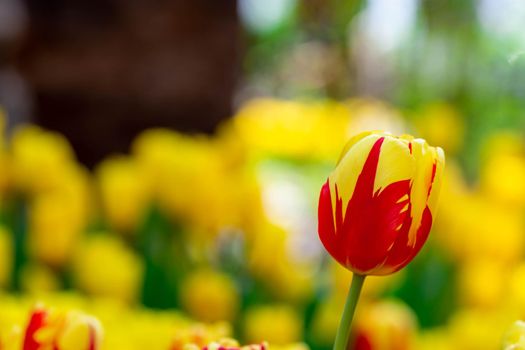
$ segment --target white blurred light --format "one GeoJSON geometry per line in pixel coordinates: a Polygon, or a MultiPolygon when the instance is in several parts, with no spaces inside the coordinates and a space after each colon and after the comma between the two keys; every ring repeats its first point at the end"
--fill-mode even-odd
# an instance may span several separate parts
{"type": "Polygon", "coordinates": [[[525,1],[515,0],[480,0],[478,8],[478,13],[482,27],[489,33],[504,38],[519,40],[525,44],[525,1]]]}
{"type": "Polygon", "coordinates": [[[378,50],[384,52],[390,51],[401,45],[408,37],[413,29],[417,16],[418,0],[369,0],[367,6],[359,17],[359,31],[364,34],[367,39],[369,39],[378,50]]]}
{"type": "Polygon", "coordinates": [[[296,6],[297,0],[239,0],[238,7],[240,18],[249,29],[258,33],[264,33],[272,30],[289,16],[296,6]]]}

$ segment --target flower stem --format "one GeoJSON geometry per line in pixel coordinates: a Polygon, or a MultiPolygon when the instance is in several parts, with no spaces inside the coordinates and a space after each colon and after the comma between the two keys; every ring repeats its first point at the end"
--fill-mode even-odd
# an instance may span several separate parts
{"type": "Polygon", "coordinates": [[[336,336],[334,344],[333,350],[345,350],[347,349],[350,336],[351,328],[352,321],[359,298],[366,275],[359,275],[354,273],[352,279],[351,285],[347,297],[342,316],[336,336]]]}

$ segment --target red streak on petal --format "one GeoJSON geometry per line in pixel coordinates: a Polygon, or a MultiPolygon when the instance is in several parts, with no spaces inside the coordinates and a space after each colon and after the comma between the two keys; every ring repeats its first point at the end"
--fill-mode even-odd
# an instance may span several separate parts
{"type": "Polygon", "coordinates": [[[319,203],[319,233],[322,243],[328,251],[338,262],[356,272],[366,274],[380,268],[387,258],[389,252],[405,226],[411,210],[404,210],[410,202],[410,179],[404,180],[393,183],[374,193],[374,187],[381,147],[385,138],[381,138],[376,141],[371,150],[356,183],[353,195],[348,204],[343,218],[342,211],[342,200],[339,196],[337,185],[335,183],[336,195],[335,221],[332,206],[329,182],[327,181],[321,191],[319,203]]]}
{"type": "Polygon", "coordinates": [[[90,324],[88,327],[89,327],[89,342],[88,349],[86,350],[96,350],[98,347],[96,334],[96,330],[94,326],[90,324]]]}
{"type": "Polygon", "coordinates": [[[432,224],[432,216],[430,210],[427,205],[423,213],[421,223],[416,233],[416,238],[414,247],[411,247],[408,243],[408,229],[410,226],[409,222],[406,226],[407,227],[406,232],[403,232],[396,241],[389,254],[388,258],[379,274],[389,274],[399,270],[405,266],[418,254],[428,237],[432,224]]]}
{"type": "Polygon", "coordinates": [[[430,197],[431,189],[432,191],[432,186],[434,182],[437,170],[437,164],[435,161],[433,164],[431,178],[429,187],[427,195],[427,199],[429,195],[430,197]]]}
{"type": "Polygon", "coordinates": [[[34,338],[35,333],[42,327],[45,325],[45,320],[47,316],[47,311],[42,309],[36,309],[31,316],[25,332],[23,347],[23,350],[38,350],[40,345],[34,338]]]}
{"type": "Polygon", "coordinates": [[[351,349],[356,350],[373,350],[372,345],[370,341],[365,335],[360,333],[356,337],[353,348],[351,349]]]}

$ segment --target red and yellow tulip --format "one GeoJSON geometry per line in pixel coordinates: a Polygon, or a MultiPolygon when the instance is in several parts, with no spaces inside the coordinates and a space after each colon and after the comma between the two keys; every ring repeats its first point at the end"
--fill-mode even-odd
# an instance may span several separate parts
{"type": "Polygon", "coordinates": [[[98,350],[101,346],[101,326],[97,319],[79,312],[73,311],[62,313],[51,310],[39,306],[33,311],[26,329],[23,341],[23,350],[98,350]]]}
{"type": "Polygon", "coordinates": [[[419,251],[427,239],[432,224],[441,183],[444,165],[444,154],[441,148],[429,146],[424,140],[405,135],[398,137],[382,132],[364,132],[352,138],[345,147],[337,166],[321,189],[318,212],[319,216],[318,227],[320,239],[327,250],[340,264],[360,275],[386,275],[397,271],[409,263],[419,251]]]}

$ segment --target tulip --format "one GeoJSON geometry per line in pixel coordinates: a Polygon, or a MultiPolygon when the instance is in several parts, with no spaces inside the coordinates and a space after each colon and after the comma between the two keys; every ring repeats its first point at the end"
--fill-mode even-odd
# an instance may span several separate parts
{"type": "Polygon", "coordinates": [[[101,348],[101,327],[99,321],[95,318],[79,312],[71,311],[67,313],[59,313],[39,306],[33,311],[26,329],[23,344],[23,350],[55,349],[56,350],[96,350],[101,348]]]}
{"type": "Polygon", "coordinates": [[[364,132],[352,138],[346,145],[336,168],[321,189],[318,211],[318,230],[321,241],[329,253],[342,265],[354,273],[351,287],[334,347],[335,350],[345,349],[348,343],[350,326],[362,286],[366,275],[386,275],[396,272],[408,264],[421,249],[427,238],[434,218],[444,165],[444,154],[441,148],[430,147],[424,140],[405,135],[398,137],[382,132],[364,132]]]}

